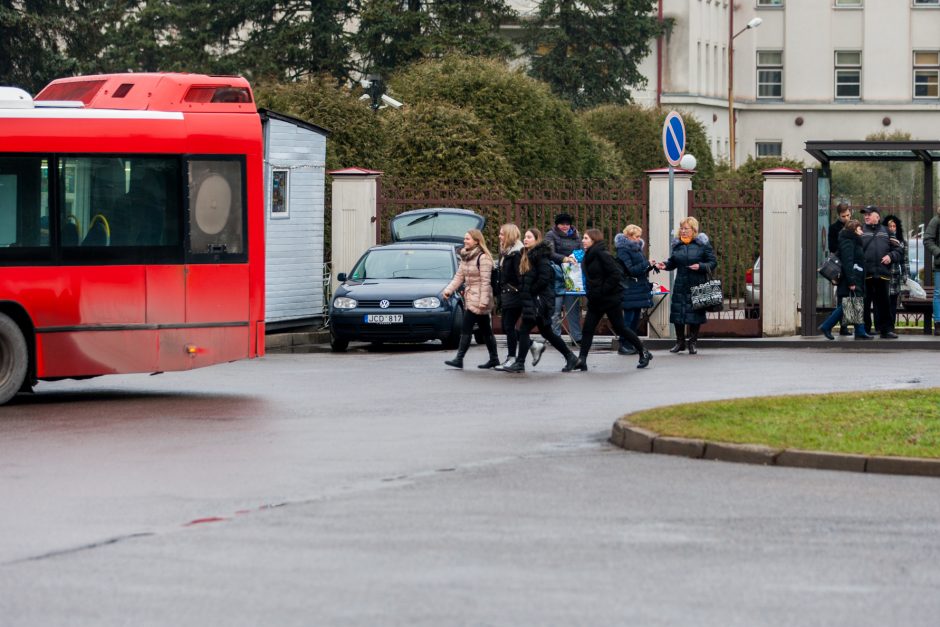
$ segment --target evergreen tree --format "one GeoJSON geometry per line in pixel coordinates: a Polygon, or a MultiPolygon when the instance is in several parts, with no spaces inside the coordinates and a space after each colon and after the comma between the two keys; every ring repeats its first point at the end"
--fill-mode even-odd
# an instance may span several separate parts
{"type": "Polygon", "coordinates": [[[35,94],[53,78],[71,74],[74,69],[74,62],[67,56],[63,36],[69,32],[70,10],[67,2],[56,0],[0,0],[0,84],[16,86],[35,94]]]}
{"type": "Polygon", "coordinates": [[[570,101],[578,109],[605,103],[625,103],[631,101],[630,86],[642,86],[647,82],[638,69],[639,62],[650,53],[650,41],[664,32],[664,26],[653,13],[656,0],[541,0],[536,18],[526,25],[525,49],[531,60],[530,75],[550,84],[554,92],[570,101]]]}
{"type": "Polygon", "coordinates": [[[512,53],[511,45],[498,34],[499,24],[515,16],[504,0],[358,0],[359,29],[354,36],[355,48],[361,60],[361,73],[388,74],[424,57],[438,57],[450,51],[457,51],[473,55],[507,57],[512,53]]]}
{"type": "Polygon", "coordinates": [[[344,25],[354,12],[349,0],[295,0],[291,1],[265,0],[247,0],[247,15],[253,16],[241,29],[248,34],[239,50],[231,56],[243,71],[253,77],[293,80],[302,77],[330,75],[340,82],[348,79],[351,67],[351,44],[349,36],[344,30],[344,25]]]}

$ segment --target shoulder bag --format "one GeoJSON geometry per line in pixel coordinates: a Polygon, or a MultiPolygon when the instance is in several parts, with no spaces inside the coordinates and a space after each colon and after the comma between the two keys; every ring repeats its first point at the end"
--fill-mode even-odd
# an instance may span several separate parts
{"type": "Polygon", "coordinates": [[[691,286],[691,294],[692,308],[695,310],[703,310],[713,312],[718,312],[723,310],[724,300],[721,280],[712,277],[712,273],[708,270],[707,274],[708,280],[702,284],[691,286]]]}
{"type": "Polygon", "coordinates": [[[836,253],[831,253],[818,269],[818,273],[833,284],[838,284],[842,272],[841,261],[839,257],[836,253]]]}

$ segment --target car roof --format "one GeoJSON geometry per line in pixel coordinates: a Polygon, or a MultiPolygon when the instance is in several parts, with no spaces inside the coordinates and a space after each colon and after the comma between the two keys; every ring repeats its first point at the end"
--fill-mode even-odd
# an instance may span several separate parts
{"type": "Polygon", "coordinates": [[[420,249],[447,250],[456,253],[455,247],[452,243],[444,242],[407,241],[406,241],[373,246],[368,249],[370,251],[382,249],[420,249]]]}
{"type": "Polygon", "coordinates": [[[459,214],[474,215],[478,215],[473,211],[468,209],[452,207],[425,207],[406,211],[395,215],[395,217],[431,212],[433,211],[459,214]]]}

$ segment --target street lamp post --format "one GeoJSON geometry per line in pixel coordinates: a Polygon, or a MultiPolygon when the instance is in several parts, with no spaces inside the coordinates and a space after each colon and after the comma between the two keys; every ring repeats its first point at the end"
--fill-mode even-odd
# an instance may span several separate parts
{"type": "Polygon", "coordinates": [[[734,81],[733,52],[733,40],[747,30],[758,27],[762,22],[762,18],[756,17],[750,20],[745,27],[736,33],[734,33],[734,10],[733,3],[729,5],[729,30],[728,53],[728,98],[729,120],[729,148],[730,166],[732,170],[736,169],[735,152],[735,126],[734,103],[734,92],[733,87],[734,81]]]}

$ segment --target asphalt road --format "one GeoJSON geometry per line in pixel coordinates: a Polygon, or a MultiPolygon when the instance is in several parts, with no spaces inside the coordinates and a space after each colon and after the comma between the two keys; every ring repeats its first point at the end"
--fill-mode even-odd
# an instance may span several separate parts
{"type": "MultiPolygon", "coordinates": [[[[940,605],[940,482],[934,479],[749,466],[630,453],[606,444],[612,422],[623,413],[660,404],[737,396],[940,386],[936,355],[925,351],[905,353],[901,342],[896,352],[846,353],[829,350],[713,350],[694,357],[657,352],[650,370],[636,371],[633,359],[606,352],[592,355],[590,373],[561,374],[561,358],[549,352],[536,371],[520,376],[442,366],[449,354],[424,349],[278,356],[190,372],[42,384],[39,393],[0,410],[0,625],[676,625],[937,625],[940,605]]],[[[469,365],[484,361],[482,348],[472,349],[469,365]]]]}

